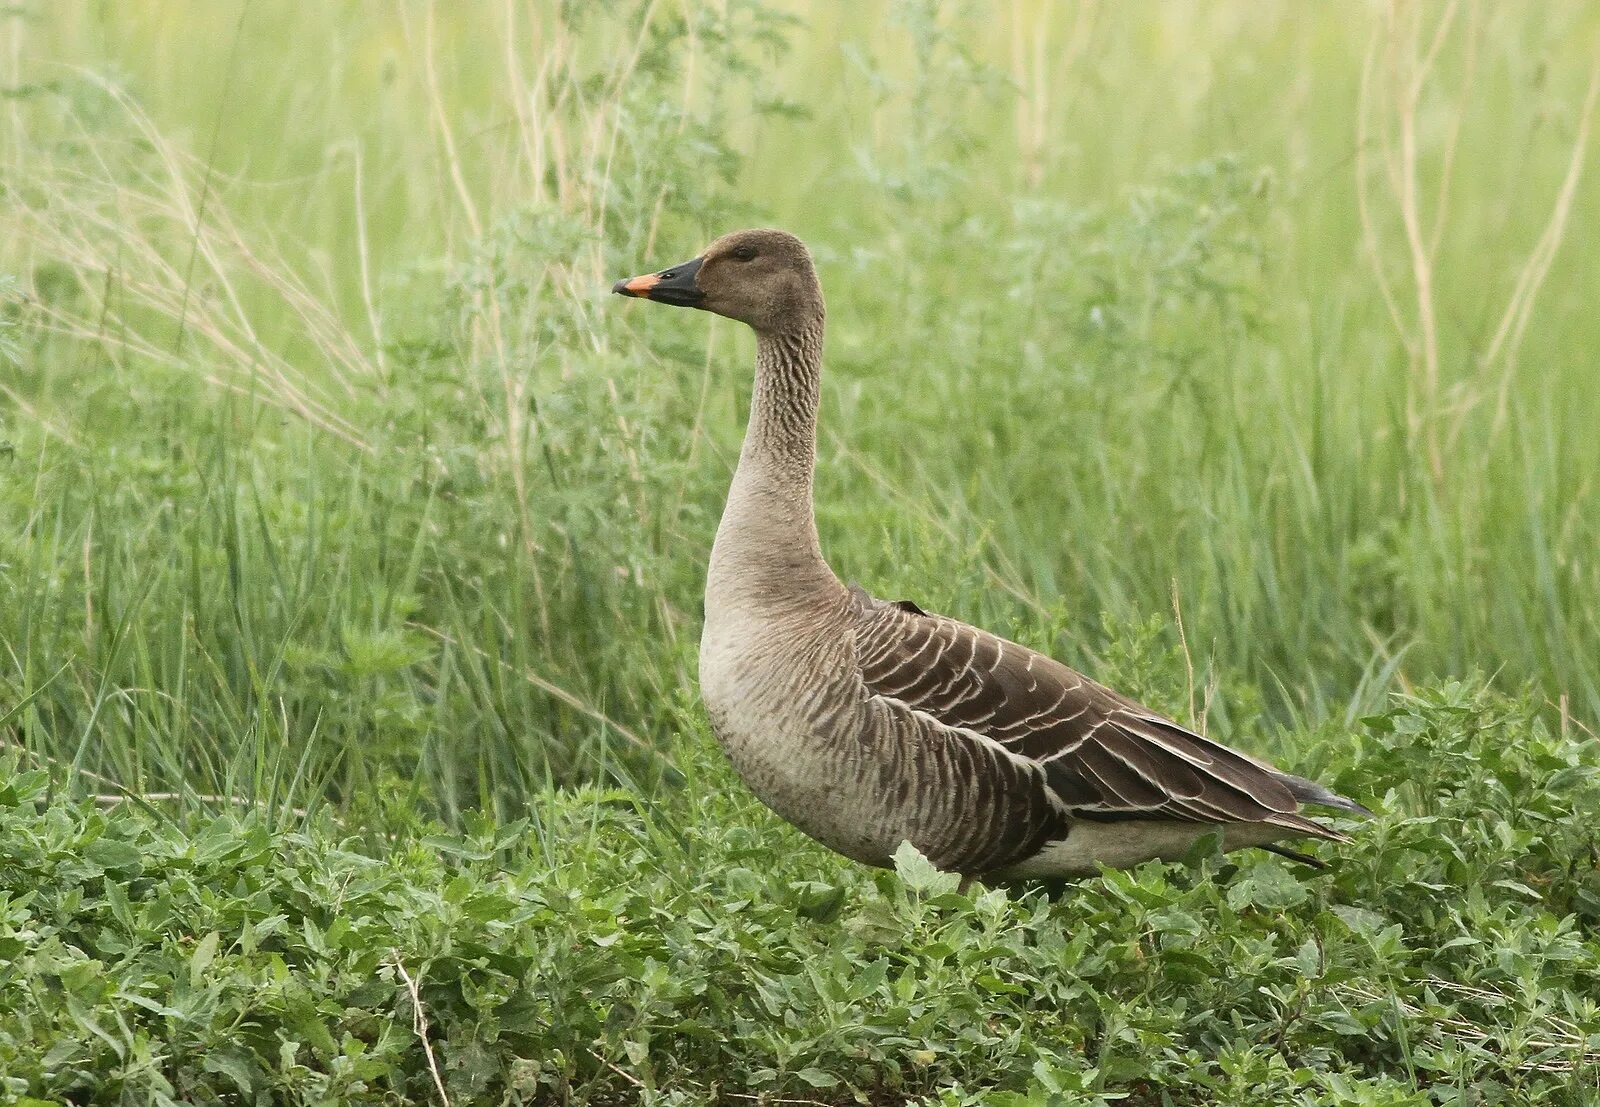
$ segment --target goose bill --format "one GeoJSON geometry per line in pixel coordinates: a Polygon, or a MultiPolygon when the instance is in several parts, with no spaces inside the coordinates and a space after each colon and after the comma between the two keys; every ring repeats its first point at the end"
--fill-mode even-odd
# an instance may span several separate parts
{"type": "Polygon", "coordinates": [[[695,276],[704,261],[700,257],[653,274],[647,274],[616,282],[613,293],[633,297],[644,298],[674,306],[696,306],[706,295],[695,285],[695,276]]]}

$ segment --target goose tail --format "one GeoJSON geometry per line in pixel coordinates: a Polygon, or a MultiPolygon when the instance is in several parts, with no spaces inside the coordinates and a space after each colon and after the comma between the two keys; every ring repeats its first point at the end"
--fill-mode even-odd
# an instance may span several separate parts
{"type": "Polygon", "coordinates": [[[1333,792],[1325,786],[1314,781],[1289,774],[1281,774],[1281,780],[1288,788],[1296,800],[1303,803],[1336,809],[1367,818],[1374,817],[1374,812],[1357,802],[1333,792]]]}

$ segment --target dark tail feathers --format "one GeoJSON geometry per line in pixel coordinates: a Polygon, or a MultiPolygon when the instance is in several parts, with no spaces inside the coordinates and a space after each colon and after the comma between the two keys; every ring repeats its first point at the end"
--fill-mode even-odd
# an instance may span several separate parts
{"type": "Polygon", "coordinates": [[[1282,774],[1282,780],[1296,800],[1300,802],[1342,810],[1363,817],[1374,817],[1374,812],[1359,803],[1339,795],[1319,783],[1288,774],[1282,774]]]}

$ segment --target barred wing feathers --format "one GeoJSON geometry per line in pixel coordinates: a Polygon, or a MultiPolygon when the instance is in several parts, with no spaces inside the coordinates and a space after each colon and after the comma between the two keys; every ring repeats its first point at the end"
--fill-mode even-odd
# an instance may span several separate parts
{"type": "Polygon", "coordinates": [[[883,603],[856,588],[856,651],[861,674],[870,694],[901,710],[928,716],[946,727],[997,742],[1014,755],[1038,764],[1047,786],[1072,818],[1108,822],[1131,820],[1216,824],[1259,823],[1283,828],[1286,832],[1342,841],[1347,837],[1300,814],[1304,802],[1365,814],[1367,810],[1315,783],[1286,773],[1194,733],[1044,655],[952,619],[925,613],[909,602],[883,603]]]}

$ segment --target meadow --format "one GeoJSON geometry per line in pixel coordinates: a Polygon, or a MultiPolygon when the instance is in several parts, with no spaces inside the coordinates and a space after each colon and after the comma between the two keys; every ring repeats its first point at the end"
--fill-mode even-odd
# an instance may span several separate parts
{"type": "Polygon", "coordinates": [[[1580,1104],[1600,1102],[1600,745],[1600,442],[1597,112],[1600,10],[1579,0],[1520,6],[1458,2],[976,5],[934,0],[317,5],[271,0],[24,4],[0,11],[0,1095],[28,1103],[1121,1103],[1580,1104]],[[795,230],[816,254],[830,317],[817,498],[823,546],[840,574],[1047,650],[1213,736],[1323,780],[1380,812],[1323,872],[1214,849],[1061,888],[961,891],[911,856],[891,873],[845,863],[776,821],[741,788],[707,733],[694,682],[703,569],[748,404],[753,341],[737,324],[610,298],[612,280],[686,259],[723,230],[762,223],[795,230]]]}

